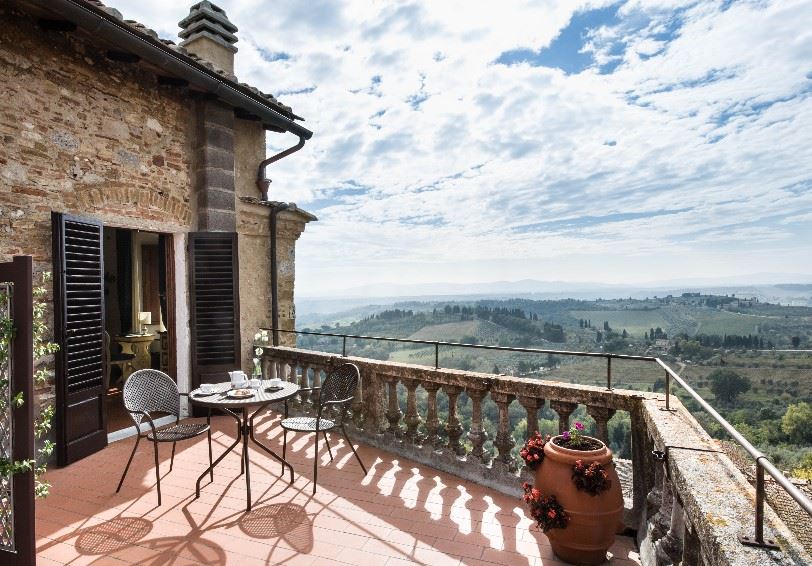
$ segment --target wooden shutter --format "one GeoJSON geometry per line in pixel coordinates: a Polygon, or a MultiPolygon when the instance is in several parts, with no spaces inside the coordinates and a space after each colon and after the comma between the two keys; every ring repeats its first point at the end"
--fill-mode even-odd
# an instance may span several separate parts
{"type": "Polygon", "coordinates": [[[192,376],[192,386],[197,387],[200,383],[221,381],[226,377],[225,372],[240,368],[240,344],[238,264],[237,233],[211,233],[190,233],[189,251],[190,256],[192,376]]]}
{"type": "Polygon", "coordinates": [[[61,349],[56,357],[56,425],[58,465],[64,466],[104,448],[107,444],[106,417],[106,388],[104,354],[104,336],[105,320],[104,305],[103,226],[97,221],[55,213],[53,217],[53,230],[54,238],[55,338],[61,349]]]}

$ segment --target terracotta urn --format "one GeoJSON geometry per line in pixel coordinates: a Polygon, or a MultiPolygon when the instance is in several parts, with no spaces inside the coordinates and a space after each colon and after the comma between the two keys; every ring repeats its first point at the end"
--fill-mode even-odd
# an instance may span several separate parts
{"type": "Polygon", "coordinates": [[[601,448],[589,450],[581,450],[563,447],[557,444],[563,437],[558,435],[545,444],[544,459],[536,471],[535,485],[544,495],[554,495],[569,516],[567,528],[549,530],[546,534],[556,555],[567,562],[582,565],[594,565],[606,562],[606,552],[613,544],[615,535],[622,523],[623,501],[620,482],[612,462],[612,452],[602,441],[589,437],[583,437],[601,448]],[[609,489],[597,495],[578,490],[572,478],[574,465],[578,459],[584,462],[596,462],[603,465],[611,484],[609,489]]]}

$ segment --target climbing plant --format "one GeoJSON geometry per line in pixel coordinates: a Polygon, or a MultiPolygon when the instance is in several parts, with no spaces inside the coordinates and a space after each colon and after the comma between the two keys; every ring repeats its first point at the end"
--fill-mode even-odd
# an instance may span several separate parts
{"type": "MultiPolygon", "coordinates": [[[[9,476],[34,469],[35,479],[35,493],[37,497],[46,497],[51,486],[41,478],[46,469],[47,461],[54,448],[54,443],[46,438],[50,430],[54,413],[54,403],[41,401],[34,423],[35,438],[40,441],[36,458],[30,460],[14,461],[0,455],[0,476],[9,476]]],[[[33,361],[35,369],[34,378],[35,386],[46,386],[53,375],[53,355],[60,347],[48,339],[49,335],[46,319],[46,309],[47,283],[50,279],[50,273],[42,273],[41,284],[33,289],[34,302],[33,315],[33,361]]],[[[0,305],[4,306],[0,312],[0,412],[21,407],[26,401],[21,393],[12,397],[7,393],[10,386],[10,373],[7,369],[11,348],[11,343],[15,335],[14,321],[8,317],[8,295],[0,290],[0,305]]]]}

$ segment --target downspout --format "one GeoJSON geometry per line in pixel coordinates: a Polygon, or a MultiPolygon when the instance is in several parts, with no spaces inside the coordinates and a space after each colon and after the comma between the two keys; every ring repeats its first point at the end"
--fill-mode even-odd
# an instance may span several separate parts
{"type": "Polygon", "coordinates": [[[279,212],[286,210],[290,208],[290,204],[286,203],[279,203],[272,206],[270,217],[270,256],[272,307],[272,319],[273,341],[273,346],[279,346],[279,311],[278,288],[278,271],[277,248],[277,216],[279,212]]]}
{"type": "Polygon", "coordinates": [[[271,181],[265,176],[267,166],[288,156],[298,151],[304,147],[306,138],[300,134],[298,143],[293,146],[267,158],[260,163],[258,167],[256,184],[260,193],[260,197],[263,201],[267,199],[267,194],[271,181]]]}
{"type": "MultiPolygon", "coordinates": [[[[272,206],[270,217],[270,260],[271,278],[272,312],[273,346],[279,346],[279,315],[278,282],[277,235],[277,217],[278,213],[291,207],[289,203],[277,203],[272,206]]],[[[291,147],[263,160],[258,167],[256,184],[262,200],[267,202],[267,195],[271,180],[266,177],[266,170],[267,166],[288,156],[303,148],[307,139],[300,134],[298,143],[291,147]]]]}

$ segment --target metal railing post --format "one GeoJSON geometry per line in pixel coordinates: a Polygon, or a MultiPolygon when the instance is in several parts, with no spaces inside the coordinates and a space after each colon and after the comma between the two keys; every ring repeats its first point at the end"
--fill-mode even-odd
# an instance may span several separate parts
{"type": "Polygon", "coordinates": [[[612,360],[611,356],[607,356],[607,389],[611,391],[612,389],[612,366],[611,364],[612,360]]]}
{"type": "Polygon", "coordinates": [[[439,343],[435,341],[435,369],[439,369],[439,343]]]}
{"type": "Polygon", "coordinates": [[[342,357],[346,357],[346,342],[347,336],[343,336],[342,355],[342,357]]]}
{"type": "Polygon", "coordinates": [[[757,543],[763,544],[764,542],[763,524],[764,520],[764,471],[759,462],[756,462],[756,498],[755,521],[755,539],[757,543]]]}
{"type": "Polygon", "coordinates": [[[666,406],[666,410],[670,410],[670,385],[671,381],[670,374],[667,370],[665,373],[665,384],[666,406]]]}
{"type": "Polygon", "coordinates": [[[755,530],[753,538],[747,536],[741,535],[739,539],[741,543],[746,545],[769,549],[781,549],[774,540],[770,539],[764,540],[764,512],[765,490],[765,483],[764,468],[762,467],[761,460],[767,457],[762,455],[756,459],[755,504],[755,530]]]}

